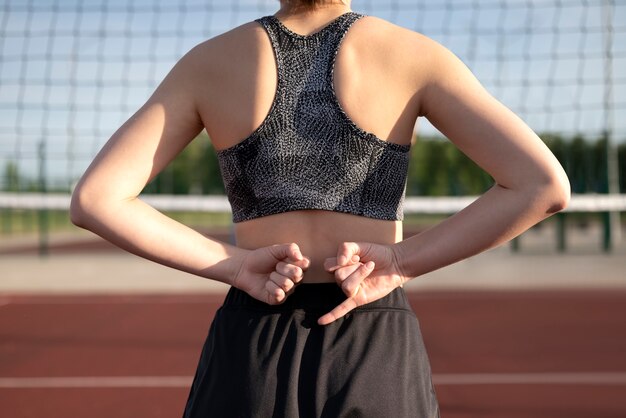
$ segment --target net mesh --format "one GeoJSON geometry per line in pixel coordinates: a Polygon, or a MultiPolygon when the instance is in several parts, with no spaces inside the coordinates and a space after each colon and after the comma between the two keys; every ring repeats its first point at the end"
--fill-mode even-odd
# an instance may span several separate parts
{"type": "MultiPolygon", "coordinates": [[[[0,190],[69,190],[108,138],[147,98],[176,61],[189,49],[204,40],[262,15],[275,13],[278,0],[187,0],[2,0],[0,7],[0,190]]],[[[438,1],[354,0],[352,10],[377,16],[426,35],[444,44],[463,60],[488,90],[521,117],[536,131],[594,138],[608,134],[622,142],[626,136],[626,118],[619,117],[626,107],[626,3],[602,0],[444,0],[438,1]]],[[[420,122],[420,133],[437,133],[425,120],[420,122]]]]}

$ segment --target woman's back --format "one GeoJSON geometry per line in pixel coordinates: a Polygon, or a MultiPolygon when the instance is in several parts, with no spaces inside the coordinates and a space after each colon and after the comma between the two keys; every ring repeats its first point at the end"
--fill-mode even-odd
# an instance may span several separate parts
{"type": "MultiPolygon", "coordinates": [[[[418,107],[419,79],[416,69],[420,36],[375,17],[365,16],[353,23],[342,40],[337,53],[333,73],[334,89],[342,109],[357,126],[383,140],[408,146],[413,136],[413,130],[419,111],[418,107]]],[[[275,56],[266,30],[258,22],[251,22],[197,46],[197,59],[202,70],[199,74],[197,103],[200,115],[215,148],[219,152],[240,143],[262,124],[274,102],[277,86],[277,69],[275,56]]],[[[304,281],[334,281],[333,275],[324,270],[322,263],[325,258],[335,256],[339,243],[346,240],[375,242],[390,245],[402,239],[401,221],[384,220],[325,210],[299,210],[280,213],[235,223],[237,246],[251,249],[283,242],[298,242],[300,247],[311,259],[311,266],[305,274],[304,281]]],[[[329,15],[319,11],[302,22],[278,21],[278,28],[287,36],[302,39],[314,37],[342,15],[342,10],[329,15]]]]}

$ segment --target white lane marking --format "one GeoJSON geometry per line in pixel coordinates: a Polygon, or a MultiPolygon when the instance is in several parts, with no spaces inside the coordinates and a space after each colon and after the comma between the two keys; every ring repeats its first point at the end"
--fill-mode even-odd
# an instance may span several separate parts
{"type": "Polygon", "coordinates": [[[187,376],[117,376],[113,377],[0,377],[0,388],[126,388],[130,387],[143,388],[156,388],[160,387],[177,388],[190,388],[193,377],[187,376]]]}
{"type": "MultiPolygon", "coordinates": [[[[555,373],[501,373],[433,374],[434,384],[442,386],[451,385],[519,384],[535,385],[540,384],[617,385],[626,385],[626,372],[559,372],[555,373]]],[[[190,388],[193,376],[119,376],[111,377],[103,376],[101,377],[0,377],[0,388],[10,389],[21,388],[190,388]]]]}
{"type": "Polygon", "coordinates": [[[437,374],[433,375],[433,382],[438,385],[470,385],[493,384],[580,384],[617,385],[622,385],[626,384],[626,372],[552,372],[548,373],[486,373],[450,374],[437,374]]]}
{"type": "Polygon", "coordinates": [[[30,297],[30,296],[7,297],[5,304],[26,305],[98,305],[109,304],[113,305],[126,304],[180,304],[184,305],[191,304],[199,304],[206,305],[210,302],[215,302],[215,298],[211,296],[217,296],[217,301],[221,302],[226,294],[213,294],[205,294],[209,297],[196,296],[190,297],[155,297],[156,298],[137,296],[139,297],[128,297],[127,294],[100,297],[91,295],[82,295],[30,297]]]}

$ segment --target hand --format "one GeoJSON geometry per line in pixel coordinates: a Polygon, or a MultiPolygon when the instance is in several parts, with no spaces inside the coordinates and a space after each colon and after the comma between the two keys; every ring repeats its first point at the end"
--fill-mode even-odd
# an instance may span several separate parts
{"type": "Polygon", "coordinates": [[[278,244],[251,250],[246,254],[232,283],[234,287],[244,291],[254,298],[271,305],[281,304],[294,290],[296,285],[302,280],[304,271],[310,266],[310,260],[302,255],[297,244],[293,243],[278,244]]]}
{"type": "Polygon", "coordinates": [[[396,288],[400,287],[410,279],[400,271],[397,254],[392,246],[361,242],[344,242],[340,246],[336,257],[327,258],[324,263],[325,269],[330,272],[334,272],[336,281],[348,298],[330,312],[318,319],[318,324],[326,325],[343,316],[355,308],[384,297],[396,288]]]}

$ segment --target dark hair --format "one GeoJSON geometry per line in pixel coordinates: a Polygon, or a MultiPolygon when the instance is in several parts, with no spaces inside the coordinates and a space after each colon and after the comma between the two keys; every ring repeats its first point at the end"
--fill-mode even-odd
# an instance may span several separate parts
{"type": "Polygon", "coordinates": [[[321,5],[325,3],[327,3],[331,0],[289,0],[290,3],[307,7],[312,7],[321,5]]]}

